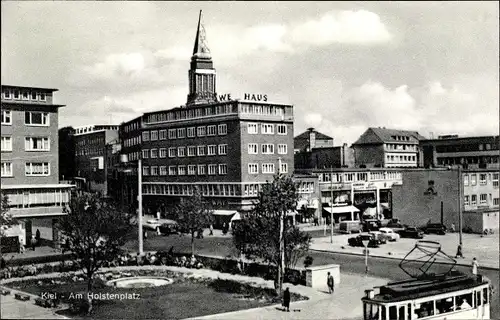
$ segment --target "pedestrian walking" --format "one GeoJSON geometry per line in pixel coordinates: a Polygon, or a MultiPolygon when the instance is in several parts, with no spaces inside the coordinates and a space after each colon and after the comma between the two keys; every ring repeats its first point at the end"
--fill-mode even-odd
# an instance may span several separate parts
{"type": "Polygon", "coordinates": [[[327,278],[327,284],[330,295],[331,294],[334,292],[334,279],[332,275],[328,271],[327,278]]]}
{"type": "Polygon", "coordinates": [[[288,287],[287,287],[284,292],[283,299],[283,303],[284,311],[285,309],[288,313],[290,310],[290,292],[288,287]]]}
{"type": "Polygon", "coordinates": [[[451,227],[450,229],[453,234],[455,231],[455,226],[452,222],[451,227]]]}
{"type": "Polygon", "coordinates": [[[143,236],[144,239],[147,239],[148,238],[148,234],[147,231],[144,231],[143,236]]]}
{"type": "Polygon", "coordinates": [[[460,243],[457,248],[457,252],[455,258],[462,257],[460,258],[464,258],[462,251],[462,247],[460,243]]]}
{"type": "Polygon", "coordinates": [[[41,239],[41,234],[38,228],[36,231],[36,241],[37,245],[40,245],[41,239]]]}
{"type": "Polygon", "coordinates": [[[213,226],[211,223],[209,227],[210,232],[209,235],[212,236],[213,236],[213,226]]]}
{"type": "Polygon", "coordinates": [[[32,250],[35,251],[36,244],[36,240],[35,235],[32,235],[31,240],[31,242],[32,250]]]}
{"type": "Polygon", "coordinates": [[[474,257],[472,261],[472,274],[475,276],[477,276],[477,273],[479,265],[475,257],[474,257]]]}

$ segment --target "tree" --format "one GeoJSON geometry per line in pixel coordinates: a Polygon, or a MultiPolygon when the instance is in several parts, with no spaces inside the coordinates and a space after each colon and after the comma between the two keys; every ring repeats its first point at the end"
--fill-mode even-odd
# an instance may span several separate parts
{"type": "MultiPolygon", "coordinates": [[[[96,194],[74,192],[71,197],[68,207],[63,210],[68,214],[59,221],[59,227],[65,239],[64,248],[73,253],[74,261],[82,270],[87,280],[87,290],[89,294],[92,291],[94,274],[100,269],[104,262],[113,260],[119,256],[122,252],[122,247],[126,241],[126,237],[132,226],[130,216],[121,212],[110,200],[101,198],[96,194]]],[[[92,306],[89,298],[89,313],[92,306]]]]}
{"type": "Polygon", "coordinates": [[[4,228],[7,228],[18,223],[18,221],[14,218],[12,216],[9,212],[9,201],[8,196],[2,193],[0,194],[1,200],[1,206],[0,227],[0,254],[1,252],[1,241],[5,235],[5,231],[4,228]]]}
{"type": "Polygon", "coordinates": [[[205,202],[201,193],[198,188],[195,187],[191,196],[181,199],[180,203],[175,206],[173,211],[174,217],[177,222],[181,232],[187,233],[191,235],[191,243],[192,255],[194,255],[194,249],[195,233],[201,229],[205,228],[211,224],[213,220],[213,210],[211,210],[209,205],[205,202]]]}
{"type": "Polygon", "coordinates": [[[297,192],[297,187],[290,176],[276,175],[273,181],[265,184],[259,194],[257,203],[252,211],[238,223],[233,231],[233,240],[236,247],[249,259],[261,259],[268,263],[277,265],[277,274],[275,278],[275,288],[280,295],[282,294],[284,275],[286,269],[294,266],[301,257],[305,255],[309,248],[311,240],[311,236],[294,226],[284,224],[284,220],[287,213],[295,210],[298,197],[297,192]]]}

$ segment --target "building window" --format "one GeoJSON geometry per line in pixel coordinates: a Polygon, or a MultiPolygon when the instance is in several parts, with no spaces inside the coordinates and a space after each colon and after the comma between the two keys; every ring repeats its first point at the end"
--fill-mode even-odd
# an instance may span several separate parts
{"type": "Polygon", "coordinates": [[[160,148],[159,151],[159,157],[162,158],[166,158],[167,154],[167,149],[165,148],[160,148]]]}
{"type": "Polygon", "coordinates": [[[210,125],[208,126],[207,127],[207,136],[215,136],[217,134],[216,131],[216,125],[210,125]]]}
{"type": "Polygon", "coordinates": [[[25,175],[28,176],[46,176],[50,175],[50,167],[49,163],[26,163],[25,168],[25,175]]]}
{"type": "Polygon", "coordinates": [[[158,174],[158,167],[156,166],[151,166],[151,176],[157,176],[158,174]]]}
{"type": "Polygon", "coordinates": [[[159,170],[160,176],[166,176],[167,174],[167,170],[166,166],[162,166],[158,167],[160,168],[159,170]]]}
{"type": "Polygon", "coordinates": [[[480,194],[480,204],[482,205],[487,204],[487,194],[480,194]]]}
{"type": "Polygon", "coordinates": [[[250,163],[249,165],[248,163],[248,173],[251,174],[258,174],[258,164],[254,163],[250,163]]]}
{"type": "Polygon", "coordinates": [[[186,166],[185,166],[181,165],[183,166],[178,166],[178,174],[179,176],[184,175],[186,175],[186,166]]]}
{"type": "Polygon", "coordinates": [[[227,153],[227,144],[220,144],[222,145],[218,145],[218,154],[221,155],[226,155],[227,153]]]}
{"type": "Polygon", "coordinates": [[[20,97],[20,91],[16,89],[15,91],[14,89],[13,97],[14,95],[14,99],[19,99],[20,97]]]}
{"type": "Polygon", "coordinates": [[[499,198],[493,198],[493,205],[495,206],[499,206],[499,198]]]}
{"type": "Polygon", "coordinates": [[[206,134],[206,127],[204,126],[200,127],[197,127],[197,136],[200,137],[204,137],[206,134]]]}
{"type": "Polygon", "coordinates": [[[150,158],[157,158],[158,156],[158,149],[151,149],[150,152],[150,158]]]}
{"type": "Polygon", "coordinates": [[[142,152],[142,158],[145,159],[149,158],[149,149],[143,149],[142,152]]]}
{"type": "Polygon", "coordinates": [[[150,135],[150,139],[151,141],[155,141],[158,140],[158,131],[156,130],[152,131],[151,131],[150,135]]]}
{"type": "Polygon", "coordinates": [[[22,100],[29,100],[29,93],[27,91],[23,91],[22,94],[22,100]]]}
{"type": "Polygon", "coordinates": [[[142,133],[142,141],[149,141],[150,135],[149,136],[149,131],[145,131],[143,132],[142,133]]]}
{"type": "Polygon", "coordinates": [[[166,140],[167,136],[167,131],[165,130],[160,130],[159,133],[159,140],[166,140]]]}
{"type": "Polygon", "coordinates": [[[12,163],[10,162],[2,162],[1,165],[1,177],[11,177],[13,176],[12,163]]]}
{"type": "Polygon", "coordinates": [[[287,154],[287,145],[285,144],[278,144],[278,154],[287,154]]]}
{"type": "Polygon", "coordinates": [[[275,172],[274,164],[272,163],[266,163],[262,164],[262,173],[267,174],[274,174],[275,172]]]}
{"type": "Polygon", "coordinates": [[[178,128],[177,131],[177,138],[182,139],[180,138],[185,138],[186,136],[186,129],[184,128],[178,128]]]}
{"type": "Polygon", "coordinates": [[[28,151],[50,151],[50,141],[48,137],[26,137],[25,140],[25,150],[28,151]]]}
{"type": "Polygon", "coordinates": [[[249,145],[248,143],[248,154],[258,154],[258,144],[254,143],[250,143],[249,145]]]}
{"type": "Polygon", "coordinates": [[[207,154],[208,156],[215,155],[216,155],[217,150],[217,146],[215,145],[208,145],[208,150],[207,154]]]}
{"type": "Polygon", "coordinates": [[[261,124],[261,133],[264,134],[274,134],[274,125],[272,124],[261,124]]]}
{"type": "Polygon", "coordinates": [[[196,156],[196,146],[188,146],[187,149],[187,153],[188,157],[196,156]]]}
{"type": "Polygon", "coordinates": [[[143,176],[149,176],[150,173],[149,168],[148,166],[144,166],[142,167],[143,173],[142,171],[143,176]]]}
{"type": "Polygon", "coordinates": [[[472,195],[471,198],[471,205],[473,206],[477,205],[477,195],[472,195]]]}
{"type": "Polygon", "coordinates": [[[169,129],[168,132],[168,138],[171,139],[176,139],[177,130],[175,129],[169,129]]]}
{"type": "Polygon", "coordinates": [[[197,149],[197,155],[200,156],[205,156],[206,153],[205,146],[198,146],[197,149]]]}
{"type": "Polygon", "coordinates": [[[188,175],[195,175],[196,173],[196,165],[188,165],[188,175]]]}
{"type": "Polygon", "coordinates": [[[262,144],[261,146],[261,150],[262,154],[274,154],[274,144],[262,144]]]}
{"type": "Polygon", "coordinates": [[[466,195],[464,197],[464,205],[466,206],[470,205],[469,201],[469,197],[470,196],[466,195]]]}
{"type": "Polygon", "coordinates": [[[248,130],[248,134],[258,134],[258,124],[256,123],[248,123],[247,130],[248,130]]]}
{"type": "Polygon", "coordinates": [[[1,124],[11,125],[12,124],[12,120],[11,111],[9,110],[2,110],[1,117],[1,124]]]}
{"type": "Polygon", "coordinates": [[[215,175],[217,172],[217,165],[215,164],[209,164],[208,167],[208,175],[215,175]]]}
{"type": "Polygon", "coordinates": [[[46,101],[46,94],[42,92],[40,94],[39,92],[40,101],[46,101]]]}
{"type": "Polygon", "coordinates": [[[477,184],[477,175],[475,174],[471,174],[471,185],[474,186],[477,184]]]}
{"type": "Polygon", "coordinates": [[[33,125],[46,126],[50,125],[49,114],[50,113],[42,112],[25,112],[25,124],[29,125],[33,125]]]}
{"type": "Polygon", "coordinates": [[[169,176],[175,176],[177,173],[177,167],[175,166],[169,166],[169,176]]]}
{"type": "Polygon", "coordinates": [[[206,166],[204,165],[198,165],[198,175],[205,175],[206,173],[206,166]]]}
{"type": "Polygon", "coordinates": [[[492,182],[494,188],[499,188],[499,174],[497,173],[493,173],[493,177],[492,182]]]}
{"type": "Polygon", "coordinates": [[[221,124],[219,125],[218,126],[218,135],[226,135],[227,133],[227,125],[225,124],[221,124]]]}
{"type": "Polygon", "coordinates": [[[464,174],[464,186],[468,186],[469,184],[469,176],[468,174],[464,174]]]}
{"type": "Polygon", "coordinates": [[[168,153],[169,158],[177,157],[176,156],[176,148],[174,147],[170,147],[169,150],[169,155],[168,153]]]}
{"type": "Polygon", "coordinates": [[[177,156],[180,157],[185,157],[185,147],[178,147],[177,150],[177,156]]]}
{"type": "Polygon", "coordinates": [[[479,176],[480,180],[479,178],[479,184],[482,185],[486,185],[487,183],[487,175],[485,174],[480,174],[479,176]]]}
{"type": "Polygon", "coordinates": [[[218,172],[219,170],[219,175],[226,175],[227,173],[227,164],[219,164],[218,169],[219,169],[218,172]]]}
{"type": "Polygon", "coordinates": [[[287,163],[281,163],[280,166],[280,173],[287,173],[288,171],[288,167],[287,163]]]}
{"type": "Polygon", "coordinates": [[[11,99],[11,97],[10,90],[6,89],[3,93],[4,100],[5,99],[11,99]]]}
{"type": "Polygon", "coordinates": [[[190,127],[188,128],[187,129],[187,137],[191,137],[189,138],[195,137],[195,133],[196,129],[195,127],[190,127]]]}
{"type": "Polygon", "coordinates": [[[12,137],[1,136],[1,151],[3,152],[12,151],[12,137]]]}
{"type": "Polygon", "coordinates": [[[284,124],[278,124],[277,127],[277,133],[280,135],[286,135],[287,133],[287,126],[284,124]]]}

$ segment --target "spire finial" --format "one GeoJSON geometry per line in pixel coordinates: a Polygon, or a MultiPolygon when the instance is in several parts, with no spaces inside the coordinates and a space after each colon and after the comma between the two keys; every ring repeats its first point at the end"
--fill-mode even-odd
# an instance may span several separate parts
{"type": "Polygon", "coordinates": [[[206,38],[206,34],[202,21],[202,10],[200,10],[199,15],[199,19],[198,23],[197,30],[194,47],[193,52],[193,56],[201,58],[211,58],[210,51],[207,44],[206,38]]]}

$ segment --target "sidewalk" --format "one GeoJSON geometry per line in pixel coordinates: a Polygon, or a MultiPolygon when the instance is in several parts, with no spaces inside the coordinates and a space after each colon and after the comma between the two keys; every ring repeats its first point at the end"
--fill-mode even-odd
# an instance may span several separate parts
{"type": "Polygon", "coordinates": [[[57,314],[54,312],[60,309],[56,309],[44,308],[40,306],[34,304],[34,299],[38,297],[35,295],[8,288],[2,287],[0,286],[3,289],[8,289],[12,294],[4,296],[2,294],[0,297],[1,313],[1,319],[67,319],[69,318],[57,314]],[[25,294],[30,296],[30,301],[22,301],[14,299],[14,294],[19,293],[25,294]]]}
{"type": "MultiPolygon", "coordinates": [[[[499,235],[496,234],[483,237],[475,234],[463,234],[463,251],[464,259],[458,258],[456,263],[460,265],[470,266],[473,256],[477,259],[480,267],[499,269],[499,235]]],[[[348,238],[357,236],[355,233],[350,235],[337,235],[333,237],[333,243],[330,242],[330,237],[312,238],[311,250],[351,254],[363,255],[364,248],[358,247],[352,247],[348,245],[348,238]]],[[[415,244],[418,240],[404,238],[394,242],[389,242],[380,246],[379,248],[369,248],[369,254],[373,257],[380,257],[391,258],[400,260],[414,248],[415,244]]],[[[451,233],[443,236],[437,235],[425,235],[423,240],[430,241],[435,241],[440,243],[444,252],[454,258],[457,249],[458,241],[458,233],[451,233]]]]}

